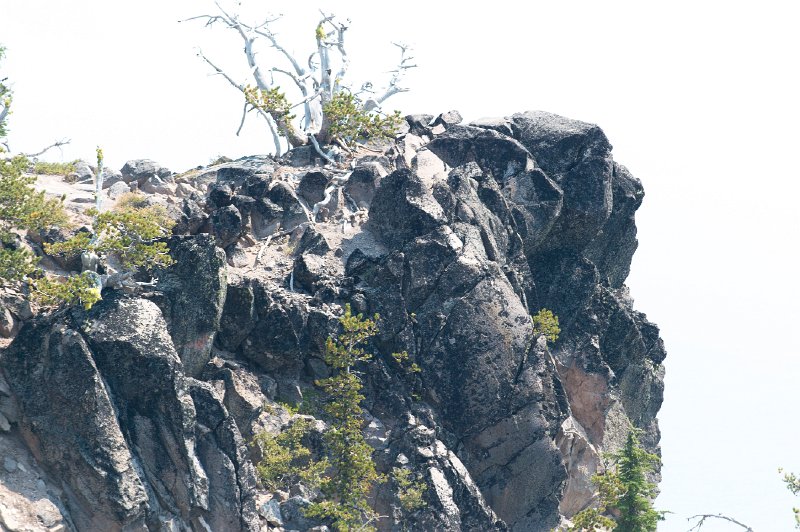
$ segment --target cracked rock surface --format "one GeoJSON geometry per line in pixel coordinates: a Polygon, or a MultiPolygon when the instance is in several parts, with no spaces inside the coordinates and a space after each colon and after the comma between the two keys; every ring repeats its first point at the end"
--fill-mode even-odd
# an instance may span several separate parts
{"type": "MultiPolygon", "coordinates": [[[[611,146],[600,127],[543,112],[529,112],[463,125],[457,111],[438,116],[408,116],[409,131],[394,141],[359,151],[353,160],[323,167],[307,152],[290,153],[282,158],[250,157],[173,176],[151,160],[128,165],[122,178],[166,183],[142,189],[151,201],[166,205],[178,223],[168,244],[177,264],[158,273],[154,289],[132,295],[104,291],[104,300],[88,312],[76,309],[25,318],[9,298],[14,340],[0,355],[8,389],[0,387],[0,409],[12,432],[1,436],[25,444],[54,508],[50,526],[79,530],[323,530],[331,524],[306,518],[301,511],[315,495],[300,484],[271,494],[257,483],[254,465],[260,453],[247,443],[259,431],[279,432],[297,417],[281,405],[314,397],[314,381],[330,374],[323,360],[324,342],[336,329],[345,304],[366,315],[380,314],[380,334],[368,345],[374,359],[361,369],[368,416],[365,431],[380,472],[403,466],[426,484],[424,509],[402,512],[388,483],[374,492],[379,530],[484,530],[549,531],[588,505],[592,498],[591,476],[601,467],[601,453],[619,448],[630,425],[643,429],[643,444],[658,451],[658,413],[663,397],[664,348],[657,327],[636,309],[624,283],[637,245],[634,213],[643,200],[643,185],[611,157],[611,146]],[[534,333],[530,316],[545,307],[560,317],[561,335],[552,345],[534,333]],[[407,351],[407,365],[399,364],[390,354],[407,351]]],[[[308,416],[318,437],[326,423],[308,416]]],[[[29,515],[38,515],[32,504],[18,503],[29,515]]],[[[0,508],[10,496],[0,489],[0,508]]]]}

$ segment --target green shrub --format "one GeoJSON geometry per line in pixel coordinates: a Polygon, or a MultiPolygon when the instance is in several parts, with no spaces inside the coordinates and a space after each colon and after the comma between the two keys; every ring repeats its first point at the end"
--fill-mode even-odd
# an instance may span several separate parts
{"type": "Polygon", "coordinates": [[[42,306],[58,306],[62,304],[80,304],[87,310],[101,299],[102,284],[98,275],[93,272],[85,271],[78,275],[64,276],[44,276],[32,282],[32,293],[36,301],[42,306]]]}
{"type": "Polygon", "coordinates": [[[50,162],[36,161],[33,166],[32,170],[34,174],[41,175],[61,175],[65,176],[75,171],[77,161],[65,162],[60,163],[54,162],[50,162]]]}
{"type": "Polygon", "coordinates": [[[424,481],[414,478],[413,472],[408,469],[395,467],[392,471],[392,478],[396,487],[395,492],[401,508],[404,512],[411,513],[425,507],[424,494],[427,489],[427,485],[424,481]]]}
{"type": "Polygon", "coordinates": [[[19,156],[8,159],[0,159],[0,281],[18,281],[24,279],[35,270],[38,260],[28,249],[15,247],[14,243],[17,238],[14,230],[29,230],[38,231],[54,225],[59,226],[65,225],[68,219],[63,207],[63,199],[47,198],[44,192],[38,192],[34,189],[35,177],[22,174],[30,162],[24,157],[19,156]]]}
{"type": "Polygon", "coordinates": [[[151,269],[155,267],[165,267],[174,263],[165,242],[154,240],[168,235],[173,223],[162,206],[138,206],[136,197],[130,197],[121,202],[114,210],[100,213],[93,209],[88,210],[87,214],[95,217],[93,224],[94,235],[86,232],[78,233],[66,241],[53,244],[45,244],[45,251],[49,254],[75,255],[88,251],[98,254],[115,254],[126,268],[134,269],[138,268],[151,269]]]}
{"type": "Polygon", "coordinates": [[[548,342],[552,343],[556,342],[561,331],[558,318],[553,312],[547,309],[541,309],[535,315],[531,316],[533,327],[533,332],[536,337],[544,335],[548,342]]]}
{"type": "Polygon", "coordinates": [[[263,458],[257,465],[256,469],[262,483],[268,490],[288,489],[294,483],[301,481],[313,489],[318,487],[325,477],[325,472],[328,467],[327,460],[315,461],[311,459],[311,451],[301,442],[310,430],[308,419],[298,417],[294,419],[289,428],[278,434],[272,434],[265,431],[260,433],[255,436],[254,442],[260,449],[263,458]]]}
{"type": "Polygon", "coordinates": [[[357,141],[362,140],[388,138],[394,138],[397,130],[402,121],[399,110],[389,115],[365,112],[362,102],[354,95],[346,90],[337,93],[327,102],[323,106],[323,114],[329,122],[328,137],[332,139],[338,139],[347,145],[351,145],[357,141]]]}

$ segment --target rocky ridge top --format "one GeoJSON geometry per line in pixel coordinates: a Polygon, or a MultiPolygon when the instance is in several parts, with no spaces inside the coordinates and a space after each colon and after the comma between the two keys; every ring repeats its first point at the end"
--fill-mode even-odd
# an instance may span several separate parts
{"type": "MultiPolygon", "coordinates": [[[[250,157],[176,175],[151,161],[133,161],[106,179],[109,203],[131,188],[143,191],[150,202],[164,204],[178,223],[168,245],[177,264],[158,273],[154,289],[131,294],[106,289],[103,301],[88,312],[74,309],[36,318],[11,297],[2,303],[15,340],[0,357],[7,388],[0,383],[0,416],[9,421],[8,441],[24,442],[58,519],[28,520],[30,529],[123,530],[322,530],[326,524],[305,519],[301,510],[311,495],[298,486],[290,493],[268,493],[258,486],[253,465],[259,454],[246,444],[258,430],[281,431],[293,417],[280,403],[296,403],[314,393],[313,381],[328,374],[321,355],[345,303],[366,314],[380,313],[380,334],[372,346],[376,356],[364,373],[369,440],[380,469],[407,466],[427,481],[426,507],[408,516],[398,512],[388,487],[376,491],[380,530],[549,530],[587,505],[592,497],[591,475],[600,468],[600,452],[619,448],[631,424],[644,430],[643,443],[656,451],[659,437],[656,415],[662,402],[664,348],[656,327],[636,310],[624,284],[637,243],[634,215],[643,198],[642,184],[611,157],[611,145],[597,126],[538,111],[462,125],[458,113],[407,116],[407,129],[395,142],[364,149],[339,166],[323,166],[311,147],[294,150],[282,158],[250,157]],[[562,333],[553,346],[533,333],[530,315],[548,307],[560,318],[562,333]],[[422,371],[410,376],[388,354],[405,350],[422,371]]],[[[69,271],[77,266],[46,257],[52,268],[69,271]]]]}

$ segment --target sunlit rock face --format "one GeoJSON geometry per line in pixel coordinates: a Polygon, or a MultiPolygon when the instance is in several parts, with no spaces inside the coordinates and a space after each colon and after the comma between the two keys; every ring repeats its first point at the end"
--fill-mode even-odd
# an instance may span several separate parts
{"type": "Polygon", "coordinates": [[[462,125],[457,112],[439,116],[409,115],[406,133],[339,166],[323,165],[312,149],[298,149],[281,158],[251,157],[188,173],[175,186],[144,189],[154,201],[165,201],[178,224],[168,246],[177,264],[161,272],[154,286],[131,294],[104,292],[105,300],[88,312],[73,310],[22,320],[16,340],[2,355],[2,368],[16,402],[10,437],[21,437],[61,494],[57,502],[63,518],[78,530],[266,530],[273,526],[304,531],[331,524],[306,517],[301,510],[315,495],[299,485],[284,493],[268,493],[258,484],[253,464],[261,457],[247,442],[260,430],[285,430],[292,416],[277,402],[296,402],[313,395],[314,381],[330,374],[322,353],[345,304],[366,315],[380,314],[380,333],[369,344],[374,359],[359,369],[365,386],[366,432],[379,471],[405,466],[426,483],[425,507],[410,514],[400,511],[390,484],[374,491],[379,530],[550,530],[588,505],[594,496],[590,478],[601,467],[601,453],[619,448],[631,425],[642,428],[644,445],[657,452],[659,436],[656,415],[662,402],[664,348],[656,326],[635,310],[625,282],[637,244],[634,214],[643,199],[642,184],[612,158],[610,145],[600,127],[543,112],[529,112],[462,125]],[[562,332],[553,344],[534,332],[530,316],[545,307],[558,315],[562,332]],[[406,351],[414,372],[390,355],[406,351]]]}

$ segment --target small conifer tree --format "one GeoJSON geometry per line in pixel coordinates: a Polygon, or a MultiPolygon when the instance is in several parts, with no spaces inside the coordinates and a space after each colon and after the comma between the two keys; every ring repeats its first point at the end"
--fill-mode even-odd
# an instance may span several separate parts
{"type": "Polygon", "coordinates": [[[355,369],[356,364],[368,361],[372,356],[362,347],[366,341],[377,334],[377,315],[372,319],[365,319],[362,314],[354,315],[347,304],[344,315],[339,320],[343,330],[339,335],[329,338],[326,344],[325,360],[336,372],[333,376],[316,382],[327,395],[322,408],[328,418],[329,428],[323,436],[332,470],[331,475],[322,481],[321,488],[326,500],[312,504],[307,513],[312,516],[332,519],[335,528],[340,531],[361,530],[365,531],[374,530],[371,524],[379,517],[369,503],[369,496],[375,484],[384,480],[382,475],[377,473],[372,456],[373,450],[363,436],[364,414],[361,404],[365,397],[360,393],[363,385],[355,369]]]}
{"type": "Polygon", "coordinates": [[[658,456],[648,452],[639,444],[637,429],[630,429],[623,449],[609,455],[611,462],[606,472],[594,476],[592,480],[598,488],[599,496],[598,506],[579,512],[573,519],[573,526],[568,529],[574,531],[612,530],[616,532],[656,532],[658,521],[663,520],[663,512],[655,510],[652,505],[652,500],[655,495],[656,484],[647,481],[647,476],[659,462],[658,456]]]}

